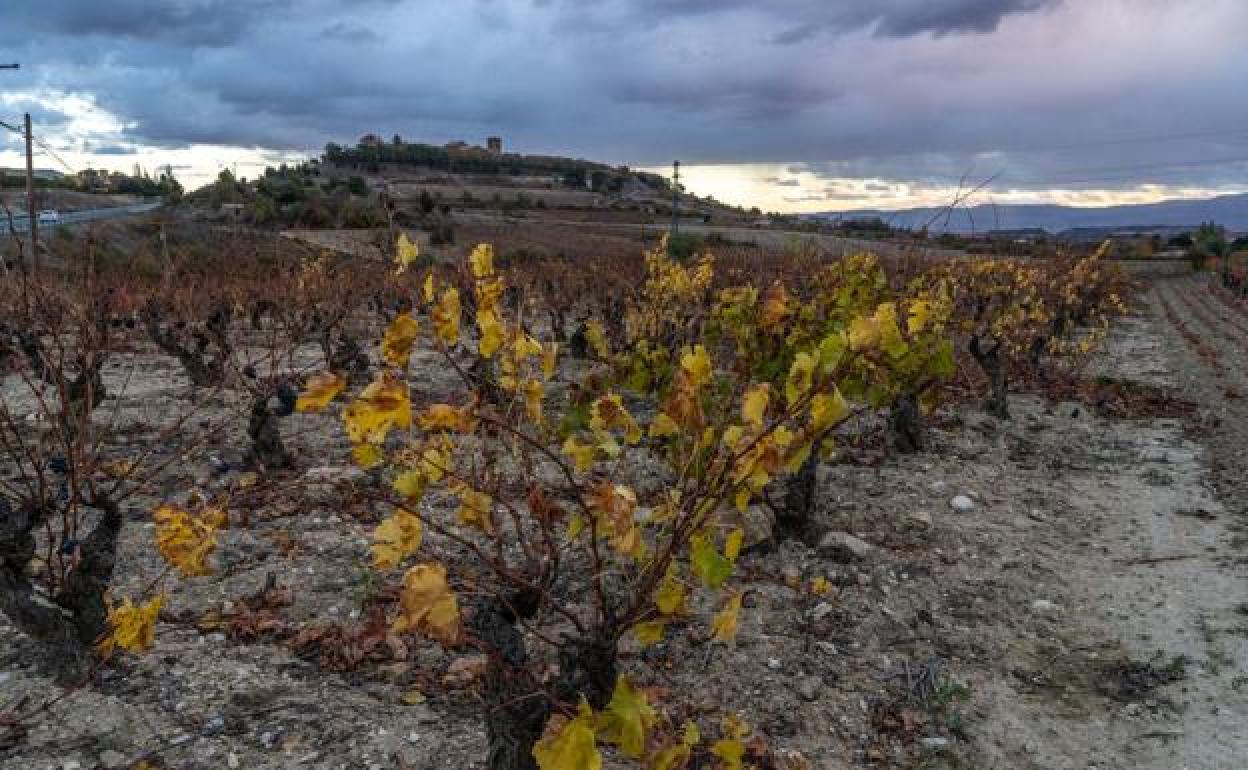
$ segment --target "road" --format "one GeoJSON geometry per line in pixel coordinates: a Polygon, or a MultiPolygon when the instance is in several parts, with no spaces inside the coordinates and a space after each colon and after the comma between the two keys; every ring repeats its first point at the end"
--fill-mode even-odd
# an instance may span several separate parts
{"type": "MultiPolygon", "coordinates": [[[[40,224],[40,229],[47,230],[63,225],[71,225],[142,214],[156,210],[163,204],[159,202],[147,202],[129,205],[62,212],[58,224],[40,224]]],[[[13,227],[20,234],[28,231],[27,216],[14,214],[13,219],[13,227]]],[[[8,222],[3,220],[4,215],[0,214],[0,237],[5,237],[10,235],[8,222]]]]}

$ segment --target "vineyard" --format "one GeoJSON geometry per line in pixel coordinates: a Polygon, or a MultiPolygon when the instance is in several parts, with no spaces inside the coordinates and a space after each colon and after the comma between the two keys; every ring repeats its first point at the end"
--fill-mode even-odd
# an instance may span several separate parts
{"type": "Polygon", "coordinates": [[[491,770],[921,768],[1248,767],[1248,651],[1243,584],[1248,462],[1248,313],[1243,262],[1153,283],[1131,282],[1103,252],[1038,260],[852,255],[730,247],[675,260],[662,242],[630,253],[623,239],[599,258],[549,257],[539,248],[500,255],[484,242],[453,262],[433,260],[398,232],[384,261],[203,233],[125,254],[82,238],[59,267],[30,275],[20,264],[0,275],[0,757],[11,768],[487,768],[491,770]]]}

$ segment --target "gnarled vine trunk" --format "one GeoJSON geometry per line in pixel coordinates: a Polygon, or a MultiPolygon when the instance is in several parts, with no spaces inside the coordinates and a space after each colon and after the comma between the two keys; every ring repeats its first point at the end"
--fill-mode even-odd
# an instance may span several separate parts
{"type": "Polygon", "coordinates": [[[604,708],[610,698],[617,676],[615,640],[605,635],[566,639],[558,652],[559,674],[549,691],[536,681],[529,663],[523,634],[516,624],[517,612],[527,617],[536,611],[537,602],[532,598],[512,597],[507,601],[496,599],[484,601],[473,614],[470,629],[472,634],[487,650],[489,661],[483,680],[482,697],[487,733],[489,770],[538,770],[532,752],[555,705],[549,695],[561,702],[575,704],[582,696],[596,709],[604,708]]]}
{"type": "Polygon", "coordinates": [[[921,411],[916,394],[906,393],[897,397],[891,405],[888,420],[889,431],[895,451],[905,454],[915,453],[924,449],[926,442],[926,433],[921,411]]]}
{"type": "Polygon", "coordinates": [[[990,382],[990,394],[985,404],[986,411],[991,415],[1000,419],[1009,419],[1007,365],[1002,349],[1002,343],[997,339],[991,348],[984,348],[978,335],[971,337],[969,351],[990,382]]]}
{"type": "Polygon", "coordinates": [[[286,448],[283,441],[278,420],[293,413],[297,395],[291,386],[282,386],[277,392],[278,403],[276,407],[270,405],[271,395],[261,394],[253,403],[248,426],[248,433],[251,443],[245,462],[249,467],[265,470],[287,469],[293,466],[293,457],[286,448]]]}
{"type": "Polygon", "coordinates": [[[118,505],[103,498],[93,503],[102,513],[93,530],[80,543],[61,545],[74,552],[76,562],[57,593],[49,597],[38,591],[32,580],[31,567],[36,545],[34,534],[54,512],[47,509],[35,510],[0,499],[0,609],[17,629],[38,643],[41,669],[62,683],[80,682],[90,671],[94,658],[94,645],[108,630],[105,594],[113,573],[117,543],[123,520],[118,505]]]}
{"type": "Polygon", "coordinates": [[[816,503],[817,477],[820,449],[817,442],[797,472],[788,476],[785,480],[783,505],[776,512],[774,540],[778,542],[788,539],[795,539],[806,543],[816,536],[814,519],[816,503]]]}

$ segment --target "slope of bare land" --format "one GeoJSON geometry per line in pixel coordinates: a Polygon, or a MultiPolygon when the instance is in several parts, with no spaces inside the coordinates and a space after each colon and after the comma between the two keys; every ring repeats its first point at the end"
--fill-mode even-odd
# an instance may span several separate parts
{"type": "MultiPolygon", "coordinates": [[[[1156,284],[1142,312],[1115,332],[1101,366],[1105,375],[1176,388],[1202,406],[1200,418],[1110,419],[1090,405],[1015,398],[1013,423],[1001,424],[966,406],[937,414],[929,452],[899,459],[857,449],[820,469],[819,522],[836,535],[821,544],[768,543],[762,515],[751,517],[754,540],[735,578],[747,593],[741,631],[733,648],[706,644],[700,619],[649,650],[626,649],[622,665],[637,682],[671,693],[673,706],[695,715],[737,709],[771,744],[800,751],[814,768],[1242,768],[1248,766],[1248,664],[1245,567],[1248,425],[1244,400],[1226,397],[1248,383],[1237,312],[1214,301],[1204,285],[1188,278],[1156,284]],[[825,596],[805,589],[817,575],[834,586],[825,596]],[[950,506],[955,494],[971,497],[971,508],[950,506]]],[[[97,686],[72,693],[29,718],[27,735],[0,748],[4,768],[126,767],[142,757],[169,768],[481,768],[485,745],[473,688],[472,662],[424,641],[402,646],[371,633],[357,609],[372,590],[367,540],[377,514],[352,503],[351,487],[373,482],[349,465],[346,441],[332,418],[297,414],[283,427],[301,468],[263,497],[250,519],[225,533],[213,576],[176,582],[149,654],[112,663],[97,686]]],[[[141,344],[107,374],[121,396],[109,405],[135,423],[158,422],[188,390],[174,363],[141,344]]],[[[245,402],[226,394],[206,400],[210,414],[240,414],[230,439],[189,459],[158,493],[239,488],[245,402]]],[[[0,625],[0,704],[36,707],[57,692],[32,669],[29,642],[0,625]]],[[[123,533],[117,591],[131,594],[161,569],[147,509],[137,504],[123,533]]],[[[414,399],[444,398],[456,383],[432,351],[421,351],[411,365],[414,399]]]]}

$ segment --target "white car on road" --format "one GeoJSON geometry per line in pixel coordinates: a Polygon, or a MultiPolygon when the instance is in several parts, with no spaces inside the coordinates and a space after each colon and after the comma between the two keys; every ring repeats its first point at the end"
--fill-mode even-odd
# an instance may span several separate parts
{"type": "Polygon", "coordinates": [[[60,224],[61,218],[58,211],[51,209],[38,211],[37,219],[39,224],[60,224]]]}

